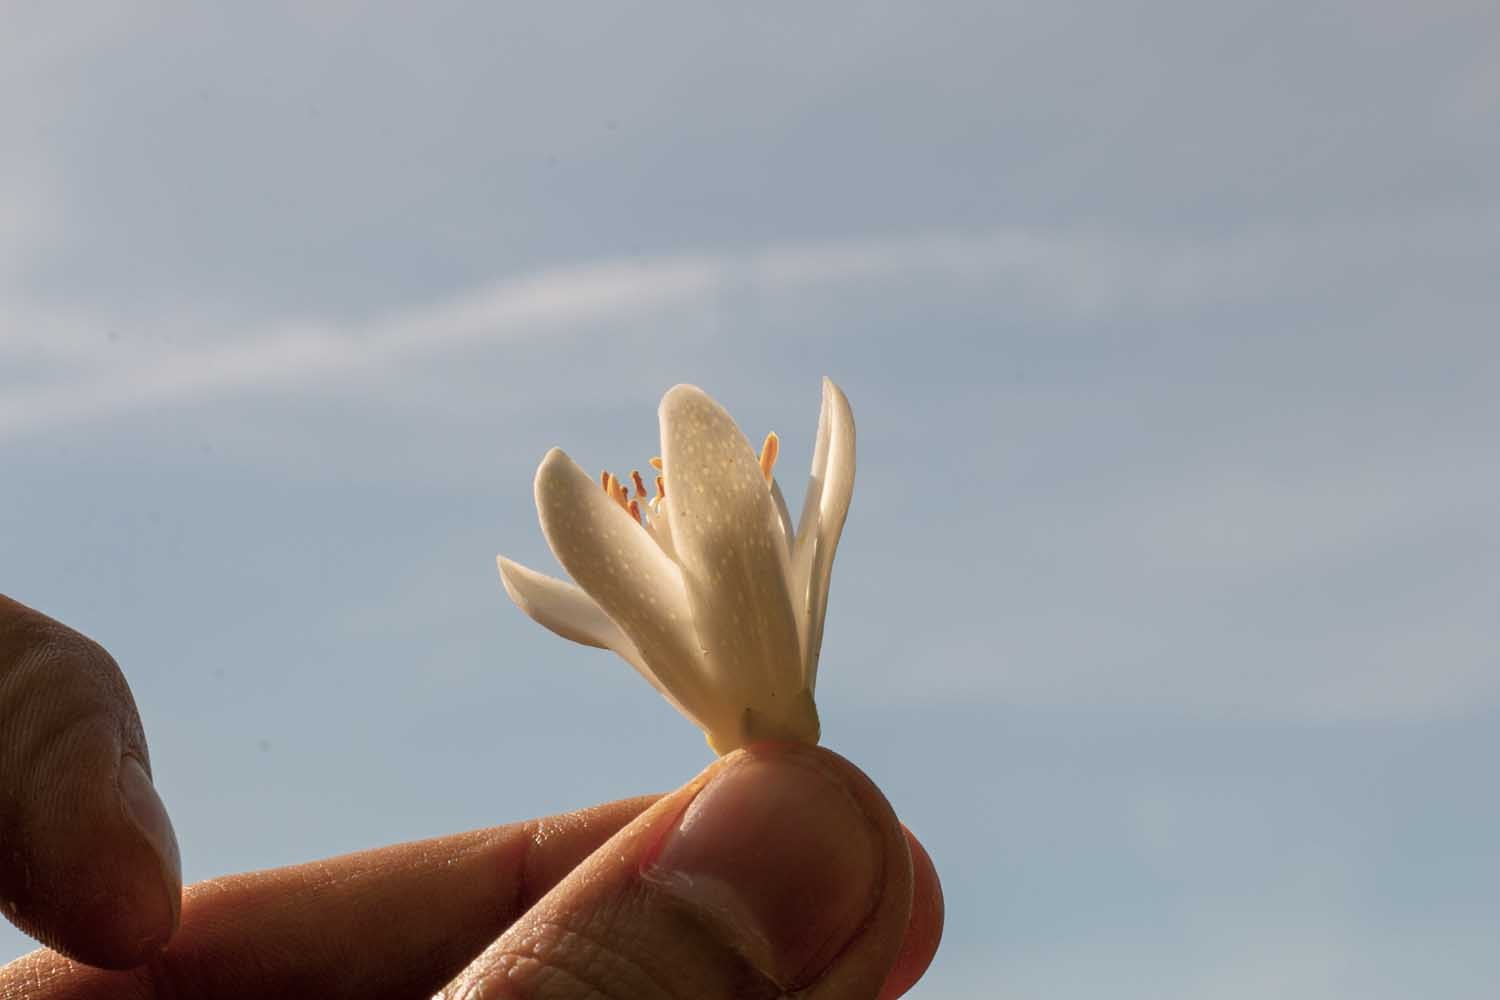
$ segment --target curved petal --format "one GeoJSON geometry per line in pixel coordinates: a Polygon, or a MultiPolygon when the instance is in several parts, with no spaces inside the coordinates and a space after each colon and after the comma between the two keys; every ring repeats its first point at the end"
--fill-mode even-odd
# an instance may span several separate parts
{"type": "Polygon", "coordinates": [[[779,537],[786,550],[788,565],[790,564],[795,536],[791,521],[788,505],[778,482],[773,478],[770,485],[771,498],[777,514],[777,525],[780,529],[779,537]]]}
{"type": "MultiPolygon", "coordinates": [[[[644,526],[649,534],[662,550],[665,555],[675,563],[676,557],[676,552],[670,529],[670,520],[663,506],[647,519],[644,526]]],[[[670,502],[666,497],[661,502],[664,506],[670,502]]]]}
{"type": "Polygon", "coordinates": [[[752,707],[768,715],[790,710],[802,683],[802,658],[788,590],[788,552],[781,538],[781,527],[755,453],[726,411],[697,387],[681,385],[666,393],[660,408],[664,469],[670,503],[667,508],[688,599],[708,670],[725,691],[738,695],[740,710],[752,707]]]}
{"type": "Polygon", "coordinates": [[[497,564],[506,592],[520,609],[535,621],[564,638],[586,645],[613,651],[628,663],[679,711],[700,726],[705,725],[682,705],[654,674],[635,645],[583,590],[574,584],[532,570],[502,556],[497,556],[497,564]]]}
{"type": "Polygon", "coordinates": [[[855,426],[849,400],[831,380],[825,377],[814,457],[793,553],[791,574],[795,606],[798,610],[806,684],[810,690],[815,686],[833,559],[852,497],[855,468],[855,426]]]}
{"type": "Polygon", "coordinates": [[[497,564],[505,590],[514,603],[532,619],[562,637],[581,644],[604,649],[615,649],[622,645],[635,647],[620,629],[582,589],[571,583],[532,570],[502,556],[497,556],[497,564]]]}
{"type": "Polygon", "coordinates": [[[536,475],[535,495],[543,532],[557,559],[585,592],[639,650],[656,678],[700,725],[716,723],[715,698],[705,676],[680,571],[651,537],[560,449],[553,448],[543,460],[536,475]]]}

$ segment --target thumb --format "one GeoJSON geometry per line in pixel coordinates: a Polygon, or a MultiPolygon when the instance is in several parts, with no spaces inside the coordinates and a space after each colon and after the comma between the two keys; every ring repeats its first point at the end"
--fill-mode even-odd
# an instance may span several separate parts
{"type": "Polygon", "coordinates": [[[881,991],[906,935],[912,900],[912,864],[905,834],[884,797],[857,768],[831,751],[795,744],[760,744],[725,756],[678,792],[666,796],[605,844],[530,910],[456,980],[444,996],[466,1000],[704,998],[779,997],[790,991],[815,1000],[874,997],[881,991]]]}

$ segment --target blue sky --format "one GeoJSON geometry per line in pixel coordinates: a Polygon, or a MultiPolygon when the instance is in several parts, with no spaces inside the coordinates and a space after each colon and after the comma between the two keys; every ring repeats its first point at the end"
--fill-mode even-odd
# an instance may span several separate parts
{"type": "MultiPolygon", "coordinates": [[[[725,403],[751,437],[777,429],[788,483],[807,465],[823,373],[848,392],[859,424],[859,477],[831,594],[819,689],[826,743],[865,767],[931,849],[948,888],[949,931],[919,997],[1480,997],[1500,974],[1500,808],[1491,789],[1500,742],[1500,472],[1493,457],[1500,418],[1500,19],[1489,4],[1260,3],[1230,9],[1145,1],[1125,4],[658,5],[648,8],[264,4],[217,11],[10,11],[0,54],[7,153],[0,174],[0,557],[6,591],[88,632],[115,652],[136,692],[189,880],[506,821],[677,785],[707,762],[701,736],[609,655],[561,643],[509,606],[493,568],[497,551],[550,570],[530,498],[536,461],[558,443],[589,467],[631,468],[656,453],[655,401],[674,382],[696,382],[725,403]]],[[[0,958],[30,946],[2,927],[0,958]]]]}

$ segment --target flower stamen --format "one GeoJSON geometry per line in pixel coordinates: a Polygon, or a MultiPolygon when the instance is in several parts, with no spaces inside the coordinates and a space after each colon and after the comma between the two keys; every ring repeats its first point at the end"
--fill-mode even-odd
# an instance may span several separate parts
{"type": "MultiPolygon", "coordinates": [[[[599,479],[601,488],[606,495],[634,518],[639,525],[646,527],[645,509],[648,505],[652,515],[659,514],[661,502],[665,496],[664,477],[660,475],[655,476],[656,494],[652,499],[646,487],[644,475],[638,470],[631,470],[629,487],[608,470],[603,470],[599,479]],[[630,494],[633,486],[634,495],[630,494]]],[[[653,463],[660,463],[660,459],[653,459],[653,463]]]]}
{"type": "MultiPolygon", "coordinates": [[[[666,495],[663,459],[659,455],[649,460],[649,465],[659,473],[655,477],[655,495],[651,497],[646,487],[645,478],[639,470],[631,470],[629,486],[607,470],[600,471],[600,487],[608,497],[633,517],[640,526],[647,527],[645,510],[649,509],[653,517],[660,516],[666,495]]],[[[779,455],[779,436],[773,431],[766,436],[758,457],[760,471],[769,485],[773,479],[773,470],[779,455]]]]}
{"type": "Polygon", "coordinates": [[[629,510],[629,495],[617,477],[607,471],[601,472],[601,485],[606,495],[624,510],[629,510]]]}
{"type": "Polygon", "coordinates": [[[768,484],[773,480],[773,471],[779,452],[779,436],[772,430],[766,437],[759,455],[759,466],[763,476],[768,484]]]}

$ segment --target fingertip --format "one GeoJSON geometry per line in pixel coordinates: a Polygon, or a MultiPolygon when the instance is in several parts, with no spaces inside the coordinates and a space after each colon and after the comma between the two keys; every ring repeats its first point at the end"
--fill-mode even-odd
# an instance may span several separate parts
{"type": "Polygon", "coordinates": [[[910,918],[898,956],[880,996],[880,1000],[893,1000],[905,994],[924,975],[934,958],[940,943],[945,917],[945,904],[940,880],[934,864],[926,849],[911,831],[903,825],[903,829],[911,856],[913,875],[913,898],[910,918]]]}
{"type": "Polygon", "coordinates": [[[169,943],[179,925],[182,893],[179,855],[170,819],[142,764],[133,756],[121,757],[115,780],[115,794],[104,793],[93,824],[50,837],[25,861],[33,877],[31,890],[18,900],[16,923],[46,946],[84,964],[106,969],[129,969],[146,963],[169,943]]]}
{"type": "Polygon", "coordinates": [[[118,782],[121,799],[127,816],[156,860],[159,901],[142,900],[143,925],[148,940],[164,945],[176,930],[180,921],[182,882],[180,854],[173,826],[164,804],[143,764],[134,755],[122,757],[118,782]]]}
{"type": "Polygon", "coordinates": [[[6,917],[46,946],[90,965],[114,968],[138,966],[163,947],[175,932],[180,906],[180,863],[171,824],[149,777],[144,737],[134,702],[117,664],[100,645],[38,612],[11,601],[0,601],[0,838],[0,897],[6,917]]]}
{"type": "Polygon", "coordinates": [[[759,744],[730,756],[670,827],[641,866],[644,880],[713,927],[718,937],[773,981],[791,990],[822,978],[849,944],[861,935],[881,901],[888,874],[886,842],[866,806],[849,787],[848,775],[830,755],[807,751],[794,744],[759,744]]]}
{"type": "Polygon", "coordinates": [[[806,998],[875,997],[886,980],[908,929],[912,895],[910,852],[901,826],[878,788],[851,763],[827,749],[789,743],[757,743],[722,757],[687,785],[659,800],[567,876],[452,982],[444,996],[480,997],[542,994],[561,997],[670,995],[712,998],[791,994],[806,998]]]}

